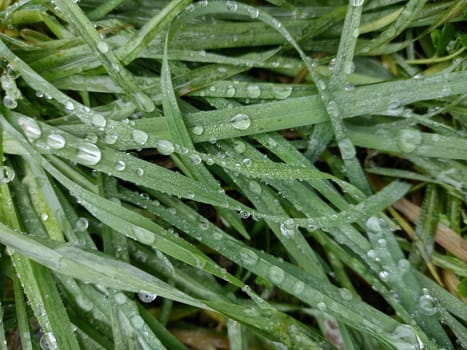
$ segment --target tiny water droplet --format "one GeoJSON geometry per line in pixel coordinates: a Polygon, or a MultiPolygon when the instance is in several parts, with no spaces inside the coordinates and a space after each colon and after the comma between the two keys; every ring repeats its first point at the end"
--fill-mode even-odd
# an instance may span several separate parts
{"type": "Polygon", "coordinates": [[[157,147],[156,148],[161,155],[169,155],[173,153],[175,149],[175,148],[172,142],[168,140],[157,140],[155,146],[157,147]]]}
{"type": "Polygon", "coordinates": [[[138,145],[143,145],[147,142],[148,138],[148,134],[142,130],[134,129],[132,131],[132,137],[135,143],[140,144],[138,145]]]}
{"type": "Polygon", "coordinates": [[[336,64],[337,60],[336,58],[332,58],[331,61],[330,61],[328,66],[329,70],[334,71],[336,64]]]}
{"type": "Polygon", "coordinates": [[[4,96],[3,101],[4,106],[9,109],[15,109],[17,106],[17,101],[14,97],[7,94],[7,95],[4,96]]]}
{"type": "Polygon", "coordinates": [[[157,297],[157,295],[146,292],[140,292],[138,293],[138,297],[142,302],[146,303],[150,303],[154,301],[157,297]]]}
{"type": "Polygon", "coordinates": [[[415,129],[403,129],[399,131],[398,138],[398,144],[401,151],[405,153],[410,153],[414,151],[422,142],[422,136],[421,132],[415,129]]]}
{"type": "Polygon", "coordinates": [[[42,213],[41,215],[41,219],[43,222],[47,221],[49,217],[47,213],[42,213]]]}
{"type": "Polygon", "coordinates": [[[58,134],[49,134],[47,137],[47,138],[46,142],[49,147],[55,149],[60,149],[64,148],[66,144],[66,140],[65,139],[62,135],[58,134]]]}
{"type": "Polygon", "coordinates": [[[250,117],[248,115],[244,114],[236,114],[235,116],[231,118],[230,122],[232,123],[233,128],[237,129],[238,130],[246,130],[250,127],[251,123],[250,117]]]}
{"type": "Polygon", "coordinates": [[[27,118],[20,117],[18,120],[19,125],[20,125],[29,141],[32,142],[36,140],[41,137],[42,133],[41,129],[39,125],[35,120],[27,118]]]}
{"type": "Polygon", "coordinates": [[[80,162],[85,165],[94,165],[98,163],[101,159],[101,155],[102,155],[100,150],[95,144],[89,143],[85,143],[81,144],[78,148],[78,150],[77,157],[80,162]]]}
{"type": "Polygon", "coordinates": [[[115,144],[118,138],[118,135],[114,133],[106,133],[104,137],[104,142],[107,144],[115,144]]]}
{"type": "Polygon", "coordinates": [[[236,93],[236,90],[234,86],[231,85],[227,87],[226,92],[226,97],[234,97],[236,93]]]}
{"type": "Polygon", "coordinates": [[[388,272],[384,270],[382,271],[378,274],[380,279],[385,282],[389,281],[390,277],[390,276],[389,272],[388,272]]]}
{"type": "Polygon", "coordinates": [[[95,126],[100,128],[104,128],[106,125],[107,121],[105,117],[99,114],[93,114],[91,118],[91,123],[95,126]]]}
{"type": "Polygon", "coordinates": [[[352,299],[353,297],[352,293],[347,289],[345,288],[340,288],[339,291],[339,293],[343,300],[347,300],[348,301],[352,299]]]}
{"type": "Polygon", "coordinates": [[[248,189],[252,192],[256,194],[260,195],[262,191],[262,189],[261,185],[257,182],[253,180],[248,183],[248,189]]]}
{"type": "Polygon", "coordinates": [[[246,91],[247,89],[247,96],[250,98],[257,98],[261,96],[261,90],[259,86],[255,85],[248,85],[246,91]]]}
{"type": "Polygon", "coordinates": [[[418,300],[418,304],[421,313],[428,316],[432,316],[436,314],[437,313],[439,308],[439,304],[437,299],[428,294],[423,294],[418,300]]]}
{"type": "Polygon", "coordinates": [[[237,11],[238,7],[238,5],[236,1],[226,1],[226,6],[228,9],[228,10],[233,12],[237,11]]]}
{"type": "Polygon", "coordinates": [[[321,311],[325,311],[327,307],[325,303],[324,302],[320,302],[317,304],[317,308],[321,311]]]}
{"type": "Polygon", "coordinates": [[[68,100],[65,104],[65,109],[69,111],[73,111],[75,108],[73,102],[69,101],[68,100]]]}
{"type": "Polygon", "coordinates": [[[243,263],[247,266],[253,266],[257,264],[259,260],[259,258],[255,252],[247,248],[241,248],[240,251],[240,258],[243,263]]]}
{"type": "Polygon", "coordinates": [[[350,2],[352,6],[356,7],[358,6],[362,6],[364,2],[364,0],[351,0],[350,2]]]}
{"type": "Polygon", "coordinates": [[[195,135],[202,135],[204,131],[204,127],[200,125],[198,126],[193,126],[195,127],[191,128],[191,132],[195,135]]]}
{"type": "Polygon", "coordinates": [[[294,89],[290,86],[274,86],[272,89],[272,94],[275,99],[279,99],[280,100],[288,98],[291,94],[293,90],[294,89]]]}
{"type": "Polygon", "coordinates": [[[197,154],[191,154],[189,157],[190,159],[194,165],[198,165],[200,164],[202,160],[200,156],[197,154]]]}
{"type": "Polygon", "coordinates": [[[255,8],[249,7],[247,10],[248,14],[249,12],[250,17],[254,19],[257,18],[258,18],[259,14],[259,10],[255,8]]]}
{"type": "Polygon", "coordinates": [[[123,171],[124,170],[126,166],[125,162],[121,161],[117,161],[115,164],[115,170],[119,171],[123,171]]]}
{"type": "Polygon", "coordinates": [[[115,302],[119,305],[124,305],[127,300],[127,298],[125,294],[121,292],[119,292],[115,294],[114,297],[115,302]]]}
{"type": "Polygon", "coordinates": [[[236,152],[240,154],[244,153],[246,149],[246,146],[244,142],[240,141],[236,140],[238,141],[234,141],[234,143],[233,147],[236,152]]]}
{"type": "Polygon", "coordinates": [[[11,182],[15,177],[15,172],[12,167],[6,166],[1,166],[0,169],[0,184],[5,184],[11,182]]]}
{"type": "Polygon", "coordinates": [[[104,41],[99,41],[97,44],[97,48],[99,51],[100,52],[104,54],[108,52],[109,51],[109,47],[107,43],[104,41]]]}
{"type": "Polygon", "coordinates": [[[82,217],[81,217],[77,219],[74,226],[74,230],[77,232],[82,232],[86,230],[88,228],[89,224],[88,220],[86,218],[82,217]]]}
{"type": "Polygon", "coordinates": [[[283,270],[279,267],[275,266],[272,266],[269,270],[269,274],[268,274],[272,282],[276,284],[280,284],[284,279],[285,278],[285,274],[283,270]]]}
{"type": "Polygon", "coordinates": [[[136,174],[139,176],[143,176],[144,174],[144,170],[141,168],[137,168],[136,170],[136,174]]]}
{"type": "Polygon", "coordinates": [[[338,117],[339,115],[339,110],[336,102],[334,101],[330,101],[327,106],[326,108],[328,113],[331,117],[338,117]]]}

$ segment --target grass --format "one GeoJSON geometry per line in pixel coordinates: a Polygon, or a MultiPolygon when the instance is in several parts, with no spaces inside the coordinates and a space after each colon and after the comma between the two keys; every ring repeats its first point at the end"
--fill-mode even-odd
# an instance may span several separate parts
{"type": "Polygon", "coordinates": [[[467,80],[465,19],[467,6],[464,0],[422,1],[254,1],[193,1],[5,0],[0,2],[1,31],[0,36],[2,103],[0,107],[0,349],[235,349],[459,349],[467,347],[467,252],[466,235],[467,167],[467,80]]]}

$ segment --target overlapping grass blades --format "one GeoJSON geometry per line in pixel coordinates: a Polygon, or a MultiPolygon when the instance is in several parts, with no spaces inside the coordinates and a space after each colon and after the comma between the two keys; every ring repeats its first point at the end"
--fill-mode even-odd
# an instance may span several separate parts
{"type": "Polygon", "coordinates": [[[18,336],[23,348],[84,349],[200,349],[199,333],[207,344],[234,349],[453,349],[467,346],[465,294],[465,222],[467,145],[465,35],[459,25],[467,5],[461,0],[436,2],[414,1],[333,2],[332,6],[302,1],[268,1],[268,6],[253,6],[251,1],[99,1],[23,1],[2,9],[0,41],[3,99],[0,109],[0,245],[1,297],[0,348],[18,336]],[[208,329],[216,322],[217,333],[208,329]]]}

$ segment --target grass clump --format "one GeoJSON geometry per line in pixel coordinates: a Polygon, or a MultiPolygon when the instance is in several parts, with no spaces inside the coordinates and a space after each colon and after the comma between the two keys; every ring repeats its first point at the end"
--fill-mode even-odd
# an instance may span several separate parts
{"type": "Polygon", "coordinates": [[[465,229],[467,189],[467,106],[466,37],[462,25],[467,9],[464,1],[276,1],[173,1],[0,1],[2,30],[0,36],[2,99],[0,110],[0,260],[1,296],[0,349],[233,349],[459,349],[467,347],[467,281],[465,229]]]}

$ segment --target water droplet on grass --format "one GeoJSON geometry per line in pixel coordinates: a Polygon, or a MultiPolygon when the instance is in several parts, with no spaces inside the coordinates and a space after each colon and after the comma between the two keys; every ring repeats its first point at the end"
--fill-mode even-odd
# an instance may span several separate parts
{"type": "Polygon", "coordinates": [[[94,165],[98,163],[101,159],[102,154],[101,153],[100,149],[94,144],[90,143],[83,143],[83,144],[79,146],[78,150],[77,157],[80,162],[85,165],[94,165]]]}
{"type": "Polygon", "coordinates": [[[236,114],[235,116],[231,118],[230,122],[232,123],[233,128],[237,129],[238,130],[246,130],[250,127],[251,123],[250,117],[248,115],[244,114],[236,114]]]}
{"type": "Polygon", "coordinates": [[[115,170],[119,171],[123,171],[124,170],[126,166],[125,162],[121,161],[117,161],[115,164],[115,170]]]}
{"type": "Polygon", "coordinates": [[[269,269],[269,273],[268,274],[272,282],[276,284],[280,284],[284,279],[285,278],[285,274],[283,270],[279,267],[275,266],[273,266],[269,269]]]}
{"type": "Polygon", "coordinates": [[[40,348],[43,350],[58,350],[58,345],[55,337],[53,333],[51,332],[47,332],[42,335],[39,342],[40,348]]]}
{"type": "Polygon", "coordinates": [[[104,137],[104,142],[107,144],[115,144],[118,138],[118,135],[114,133],[107,133],[104,137]]]}
{"type": "Polygon", "coordinates": [[[51,148],[56,149],[60,149],[64,148],[66,144],[66,140],[65,139],[62,135],[58,134],[51,134],[47,136],[46,144],[51,148]]]}
{"type": "Polygon", "coordinates": [[[434,315],[438,312],[438,308],[439,308],[437,299],[428,294],[423,294],[418,300],[418,305],[422,314],[429,316],[433,316],[434,315]]]}
{"type": "Polygon", "coordinates": [[[240,258],[243,263],[247,266],[253,266],[257,264],[259,260],[259,258],[255,252],[247,248],[241,248],[240,251],[240,258]]]}
{"type": "Polygon", "coordinates": [[[194,135],[202,135],[204,131],[204,127],[202,126],[194,126],[191,130],[194,135]]]}
{"type": "Polygon", "coordinates": [[[237,11],[238,7],[238,5],[236,1],[226,1],[226,6],[228,9],[228,10],[233,12],[237,11]]]}
{"type": "Polygon", "coordinates": [[[74,230],[77,232],[82,232],[86,230],[88,228],[89,224],[88,220],[86,218],[82,217],[81,217],[75,221],[74,230]]]}
{"type": "Polygon", "coordinates": [[[157,295],[146,292],[140,292],[138,293],[138,297],[142,302],[146,303],[150,303],[154,301],[157,297],[157,295]]]}
{"type": "Polygon", "coordinates": [[[422,136],[421,132],[415,129],[404,129],[399,132],[398,139],[398,144],[401,151],[405,153],[410,153],[414,151],[422,142],[422,136]]]}
{"type": "Polygon", "coordinates": [[[202,160],[200,156],[197,154],[191,154],[189,157],[190,159],[194,165],[198,165],[200,164],[202,160]]]}
{"type": "Polygon", "coordinates": [[[244,142],[240,141],[236,140],[238,141],[234,141],[234,143],[233,147],[236,152],[240,154],[241,154],[246,151],[246,146],[244,142]]]}
{"type": "Polygon", "coordinates": [[[259,14],[259,10],[255,8],[248,8],[247,11],[249,13],[250,17],[254,19],[257,18],[258,18],[259,14]]]}
{"type": "Polygon", "coordinates": [[[27,118],[22,118],[21,116],[18,120],[19,125],[20,125],[29,141],[32,142],[36,140],[41,137],[42,133],[42,132],[39,125],[35,120],[27,118]]]}
{"type": "Polygon", "coordinates": [[[226,97],[234,97],[236,93],[236,88],[231,85],[227,87],[226,92],[226,97]]]}
{"type": "Polygon", "coordinates": [[[155,146],[159,153],[163,155],[169,155],[173,153],[175,149],[175,148],[172,142],[168,140],[157,140],[155,146]]]}
{"type": "Polygon", "coordinates": [[[338,142],[338,145],[343,159],[351,159],[355,157],[356,153],[355,147],[353,145],[350,139],[348,138],[344,138],[338,142]]]}
{"type": "Polygon", "coordinates": [[[73,111],[75,108],[73,102],[69,101],[68,100],[65,104],[65,109],[69,111],[73,111]]]}
{"type": "Polygon", "coordinates": [[[259,86],[255,85],[248,85],[247,88],[247,96],[250,98],[257,98],[261,96],[261,90],[259,86]]]}
{"type": "Polygon", "coordinates": [[[109,51],[109,47],[107,43],[104,41],[99,41],[97,44],[97,48],[99,51],[100,52],[104,54],[108,52],[109,51]]]}
{"type": "Polygon", "coordinates": [[[289,219],[280,224],[280,231],[282,235],[286,238],[291,238],[295,235],[297,228],[297,226],[292,219],[289,219]]]}
{"type": "Polygon", "coordinates": [[[5,184],[11,182],[15,177],[15,172],[12,167],[6,166],[1,166],[0,169],[0,184],[5,184]]]}
{"type": "Polygon", "coordinates": [[[99,114],[93,114],[91,118],[91,123],[95,126],[100,128],[104,128],[106,125],[107,121],[105,117],[99,114]]]}
{"type": "Polygon", "coordinates": [[[257,182],[253,180],[249,182],[248,187],[249,190],[254,193],[260,195],[262,191],[262,189],[261,185],[257,182]]]}
{"type": "Polygon", "coordinates": [[[317,308],[321,311],[325,311],[327,307],[325,303],[324,302],[320,302],[317,304],[317,308]]]}
{"type": "Polygon", "coordinates": [[[275,99],[280,100],[284,100],[292,94],[292,92],[293,88],[290,86],[274,86],[272,89],[272,95],[275,99]]]}
{"type": "Polygon", "coordinates": [[[14,109],[18,106],[16,98],[7,94],[7,95],[4,96],[3,101],[4,106],[9,109],[14,109]]]}
{"type": "Polygon", "coordinates": [[[141,130],[135,129],[133,129],[132,132],[132,137],[135,143],[140,144],[138,145],[143,145],[147,142],[148,138],[148,137],[147,133],[141,130]]]}

